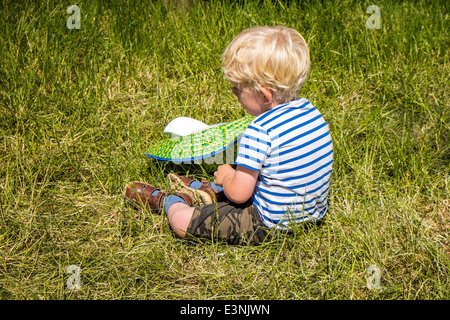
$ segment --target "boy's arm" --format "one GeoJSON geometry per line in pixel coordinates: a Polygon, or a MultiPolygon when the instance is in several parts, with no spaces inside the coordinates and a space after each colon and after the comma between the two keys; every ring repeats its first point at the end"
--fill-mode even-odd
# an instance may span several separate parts
{"type": "Polygon", "coordinates": [[[243,203],[247,201],[252,195],[258,179],[259,171],[255,171],[242,166],[237,166],[236,171],[229,164],[225,164],[218,167],[217,171],[214,173],[215,179],[214,183],[219,186],[222,186],[226,195],[228,199],[236,203],[243,203]]]}

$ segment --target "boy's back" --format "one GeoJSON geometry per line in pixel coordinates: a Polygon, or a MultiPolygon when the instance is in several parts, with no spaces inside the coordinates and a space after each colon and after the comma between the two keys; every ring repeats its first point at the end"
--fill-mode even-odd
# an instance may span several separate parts
{"type": "Polygon", "coordinates": [[[252,200],[262,217],[265,225],[269,227],[288,227],[289,223],[321,218],[327,209],[327,199],[333,160],[333,151],[331,138],[328,127],[319,111],[307,99],[299,99],[280,105],[256,118],[244,133],[240,141],[239,150],[236,164],[241,165],[253,170],[261,171],[252,200]]]}

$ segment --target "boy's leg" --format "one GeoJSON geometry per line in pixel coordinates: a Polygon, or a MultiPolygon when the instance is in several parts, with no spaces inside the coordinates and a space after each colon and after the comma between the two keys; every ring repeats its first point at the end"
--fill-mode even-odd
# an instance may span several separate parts
{"type": "Polygon", "coordinates": [[[141,182],[135,182],[129,184],[126,189],[125,195],[137,205],[141,205],[146,206],[156,212],[160,213],[161,211],[165,211],[168,217],[171,227],[177,235],[183,238],[185,237],[186,231],[192,216],[194,208],[189,206],[193,204],[193,200],[188,195],[180,193],[168,194],[168,192],[161,190],[149,184],[141,182]]]}
{"type": "Polygon", "coordinates": [[[166,211],[169,222],[172,229],[176,234],[182,238],[185,238],[186,234],[186,230],[187,230],[194,212],[195,207],[191,207],[184,203],[175,203],[170,206],[166,211]]]}
{"type": "Polygon", "coordinates": [[[193,199],[187,194],[181,193],[179,192],[165,191],[155,187],[147,183],[141,182],[133,182],[128,184],[125,190],[125,195],[134,205],[139,207],[142,206],[146,207],[156,213],[161,213],[164,208],[169,208],[172,204],[181,202],[186,204],[190,206],[193,205],[193,199]]]}
{"type": "Polygon", "coordinates": [[[240,205],[236,205],[228,202],[221,202],[215,203],[202,207],[194,207],[192,198],[189,195],[181,193],[168,193],[148,184],[139,182],[135,182],[127,186],[126,191],[126,197],[134,202],[148,207],[154,209],[158,212],[165,211],[168,216],[169,222],[172,229],[176,234],[182,238],[187,238],[189,237],[220,240],[224,240],[232,244],[240,244],[244,243],[259,244],[270,238],[268,230],[263,226],[262,221],[255,207],[249,203],[240,205]]]}
{"type": "Polygon", "coordinates": [[[195,207],[185,234],[185,238],[189,238],[206,239],[218,241],[225,241],[231,244],[250,244],[257,245],[272,238],[268,228],[264,227],[262,220],[256,208],[249,202],[239,205],[229,202],[220,202],[202,207],[195,207]]]}

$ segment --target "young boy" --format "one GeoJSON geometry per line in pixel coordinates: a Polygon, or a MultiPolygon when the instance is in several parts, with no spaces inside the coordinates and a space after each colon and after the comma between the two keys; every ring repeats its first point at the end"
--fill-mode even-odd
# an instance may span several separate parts
{"type": "Polygon", "coordinates": [[[322,219],[327,209],[327,202],[333,159],[333,148],[328,126],[320,113],[308,100],[298,97],[299,90],[307,79],[310,63],[308,46],[302,36],[294,29],[279,26],[275,27],[256,27],[241,32],[229,45],[224,52],[222,61],[225,75],[233,86],[232,91],[247,112],[256,117],[244,132],[240,140],[235,170],[228,164],[221,165],[214,174],[215,180],[211,186],[207,181],[199,182],[169,174],[170,184],[180,186],[179,192],[160,190],[148,184],[136,182],[129,185],[126,191],[127,197],[142,203],[157,211],[165,209],[171,227],[177,235],[184,239],[189,237],[224,240],[232,244],[259,244],[269,238],[271,229],[288,230],[295,224],[322,219]],[[195,207],[195,195],[201,195],[207,205],[195,207]]]}

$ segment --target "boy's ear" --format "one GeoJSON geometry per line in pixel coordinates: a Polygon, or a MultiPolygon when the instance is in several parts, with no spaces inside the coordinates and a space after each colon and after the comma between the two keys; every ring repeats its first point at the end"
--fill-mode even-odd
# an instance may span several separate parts
{"type": "Polygon", "coordinates": [[[265,102],[269,104],[272,104],[273,98],[273,94],[272,90],[269,89],[265,87],[261,87],[260,90],[263,95],[265,99],[265,102]]]}

